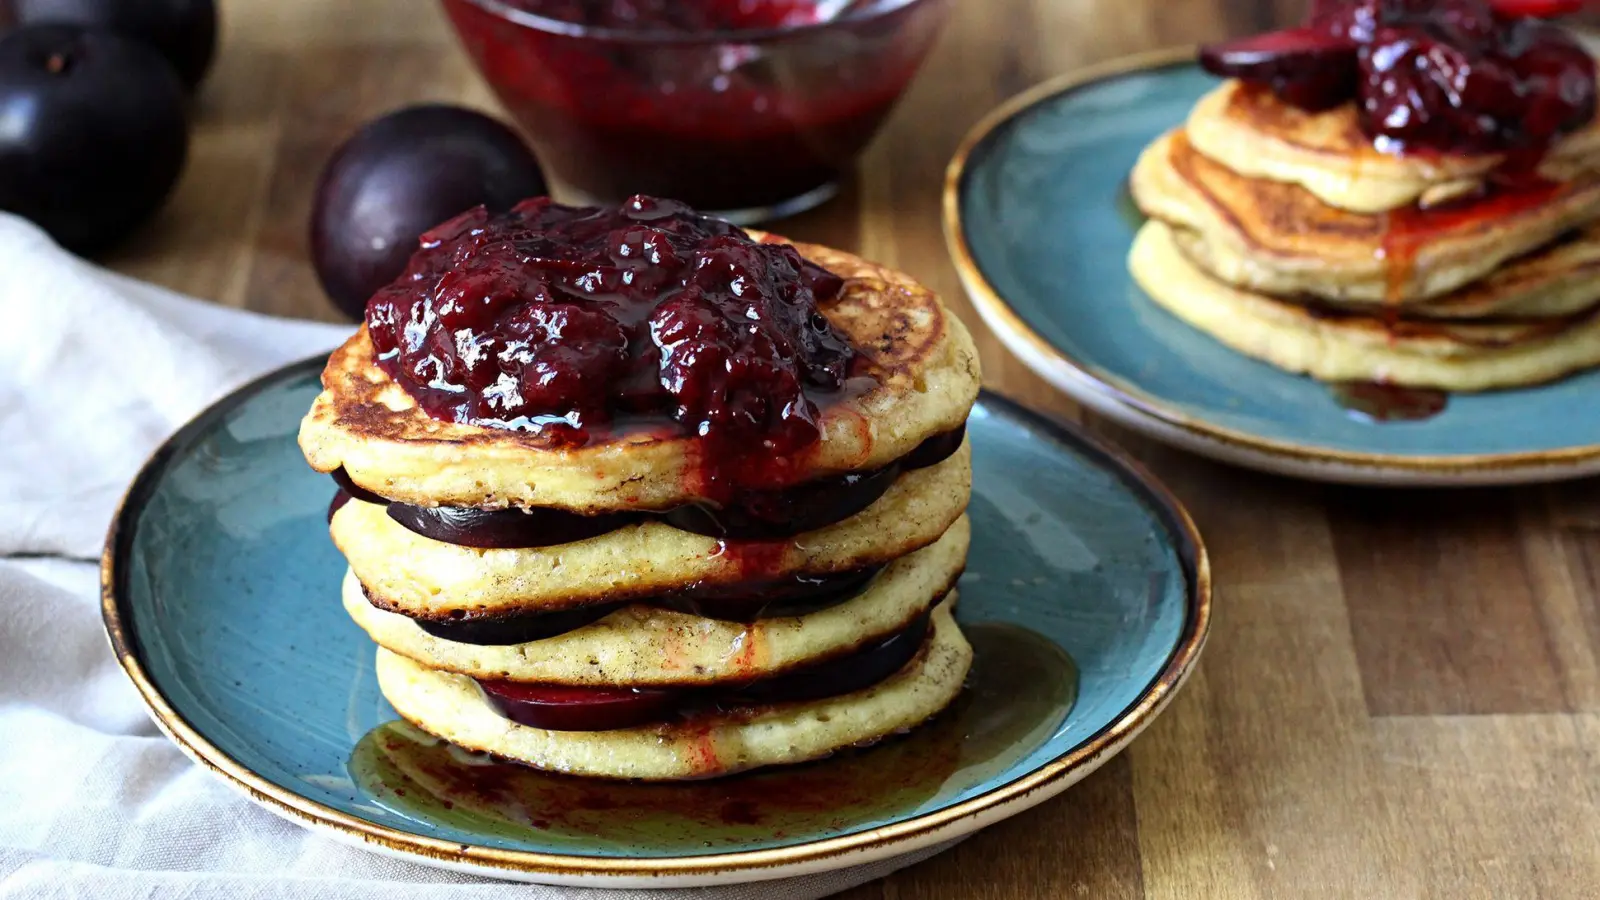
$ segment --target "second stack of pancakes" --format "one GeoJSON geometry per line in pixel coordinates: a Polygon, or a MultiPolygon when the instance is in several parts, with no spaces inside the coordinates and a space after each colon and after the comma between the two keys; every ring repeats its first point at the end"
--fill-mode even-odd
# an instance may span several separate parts
{"type": "Polygon", "coordinates": [[[1310,112],[1288,104],[1263,86],[1229,79],[1199,101],[1186,123],[1147,147],[1131,177],[1134,198],[1148,217],[1129,258],[1131,271],[1147,295],[1176,315],[1242,353],[1327,381],[1370,381],[1407,386],[1472,391],[1537,383],[1600,364],[1600,129],[1593,122],[1557,141],[1535,168],[1506,183],[1501,155],[1385,152],[1362,130],[1355,102],[1310,112]]]}
{"type": "MultiPolygon", "coordinates": [[[[330,515],[330,533],[349,564],[342,597],[346,610],[378,645],[379,686],[402,717],[455,744],[540,768],[583,776],[657,780],[700,778],[813,759],[911,728],[941,710],[961,690],[971,653],[950,615],[969,540],[970,451],[963,428],[979,384],[971,337],[934,295],[904,275],[822,246],[796,245],[806,262],[841,278],[843,286],[821,311],[854,344],[859,360],[847,385],[822,401],[816,420],[821,437],[800,454],[771,459],[760,445],[711,451],[705,441],[643,428],[554,449],[533,430],[458,423],[429,415],[383,364],[366,326],[333,356],[300,438],[309,461],[343,486],[330,515]],[[779,467],[782,487],[729,490],[712,483],[752,469],[779,467]]],[[[581,215],[541,201],[542,215],[581,215]]]]}

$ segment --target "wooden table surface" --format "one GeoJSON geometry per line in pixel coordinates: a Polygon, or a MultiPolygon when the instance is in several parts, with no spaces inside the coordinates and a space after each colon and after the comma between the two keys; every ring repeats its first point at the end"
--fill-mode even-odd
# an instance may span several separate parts
{"type": "MultiPolygon", "coordinates": [[[[1169,709],[1132,747],[1065,795],[988,830],[938,858],[846,894],[850,900],[971,898],[1596,897],[1600,891],[1600,487],[1595,482],[1515,490],[1379,491],[1298,483],[1206,462],[1090,418],[1089,424],[1146,462],[1187,503],[1210,545],[1216,579],[1216,622],[1201,667],[1169,709]]],[[[108,261],[120,270],[230,305],[290,315],[334,318],[308,267],[305,232],[312,185],[331,148],[361,122],[403,103],[440,99],[495,109],[433,3],[417,0],[223,0],[224,34],[218,64],[202,93],[191,163],[175,199],[153,225],[108,261]]],[[[1083,414],[1010,357],[973,315],[945,253],[939,219],[941,171],[961,135],[988,107],[1039,80],[1107,57],[1267,27],[1300,16],[1301,0],[960,0],[954,20],[917,83],[838,200],[776,228],[796,238],[834,244],[906,270],[939,290],[976,333],[989,385],[1040,408],[1083,421],[1083,414]]]]}

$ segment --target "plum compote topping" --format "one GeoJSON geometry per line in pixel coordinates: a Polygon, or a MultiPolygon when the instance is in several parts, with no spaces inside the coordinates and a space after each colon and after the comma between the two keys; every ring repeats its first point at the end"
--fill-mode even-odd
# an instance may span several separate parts
{"type": "Polygon", "coordinates": [[[1199,60],[1209,72],[1262,86],[1292,105],[1313,112],[1356,101],[1361,128],[1379,150],[1396,153],[1421,151],[1449,154],[1506,154],[1508,168],[1531,168],[1558,138],[1589,123],[1596,110],[1595,60],[1566,32],[1536,17],[1571,11],[1571,3],[1490,2],[1486,0],[1318,0],[1305,26],[1202,47],[1199,60]]]}
{"type": "Polygon", "coordinates": [[[671,420],[713,456],[788,457],[817,442],[819,410],[811,395],[839,391],[850,372],[856,351],[818,310],[841,292],[843,280],[804,260],[790,245],[759,243],[727,222],[699,215],[680,203],[636,195],[614,209],[568,207],[535,197],[498,216],[476,208],[425,233],[404,274],[370,298],[366,318],[379,363],[434,417],[463,423],[536,432],[552,447],[579,447],[626,416],[671,420]]]}

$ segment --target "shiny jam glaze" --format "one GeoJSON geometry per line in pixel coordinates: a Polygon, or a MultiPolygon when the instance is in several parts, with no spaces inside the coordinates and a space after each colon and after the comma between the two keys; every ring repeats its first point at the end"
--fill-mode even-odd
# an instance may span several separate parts
{"type": "Polygon", "coordinates": [[[1508,169],[1531,168],[1560,136],[1585,126],[1595,115],[1595,62],[1567,32],[1525,14],[1545,14],[1562,9],[1491,5],[1487,0],[1322,0],[1314,5],[1306,26],[1202,47],[1200,61],[1207,71],[1267,87],[1286,102],[1313,111],[1357,101],[1361,128],[1385,152],[1430,152],[1448,154],[1506,153],[1508,169]]]}
{"type": "Polygon", "coordinates": [[[790,244],[759,243],[725,221],[700,215],[678,202],[636,195],[616,209],[577,208],[535,197],[498,216],[476,208],[425,233],[405,273],[370,299],[366,319],[379,364],[433,417],[469,424],[531,432],[552,449],[580,447],[629,421],[691,437],[694,460],[685,488],[717,504],[744,490],[784,487],[803,478],[803,461],[820,437],[818,410],[867,364],[818,308],[841,293],[843,280],[802,258],[790,244]]]}
{"type": "Polygon", "coordinates": [[[770,704],[806,701],[856,692],[880,682],[901,669],[917,654],[929,632],[928,615],[922,616],[900,632],[838,657],[748,683],[704,688],[649,688],[589,687],[479,680],[489,703],[509,719],[531,727],[555,730],[599,731],[631,727],[711,710],[732,711],[770,704]]]}
{"type": "Polygon", "coordinates": [[[675,197],[704,210],[754,210],[781,205],[839,180],[871,139],[913,77],[950,5],[950,0],[918,0],[815,27],[813,3],[798,0],[511,0],[515,10],[578,27],[519,24],[478,0],[444,0],[445,10],[480,71],[528,136],[548,172],[593,200],[614,202],[636,192],[675,197]],[[774,29],[749,38],[751,29],[774,29]]]}
{"type": "Polygon", "coordinates": [[[580,446],[622,414],[668,417],[688,434],[784,456],[817,440],[817,406],[806,393],[838,391],[847,375],[855,351],[817,308],[841,290],[841,279],[805,261],[789,245],[757,243],[728,223],[699,215],[678,202],[635,196],[616,209],[567,207],[536,197],[499,216],[476,208],[425,233],[405,273],[370,299],[366,318],[379,363],[434,417],[470,424],[540,432],[555,445],[580,446]]]}
{"type": "Polygon", "coordinates": [[[1446,233],[1460,233],[1480,223],[1507,219],[1533,211],[1556,199],[1563,186],[1525,172],[1509,178],[1503,173],[1479,193],[1442,205],[1424,208],[1414,205],[1384,212],[1384,232],[1377,252],[1385,267],[1385,308],[1391,328],[1397,323],[1400,302],[1415,274],[1417,256],[1423,248],[1446,233]]]}

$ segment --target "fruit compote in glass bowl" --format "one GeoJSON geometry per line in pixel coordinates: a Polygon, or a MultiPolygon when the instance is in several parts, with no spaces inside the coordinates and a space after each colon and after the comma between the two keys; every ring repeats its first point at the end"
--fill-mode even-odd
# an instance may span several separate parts
{"type": "Polygon", "coordinates": [[[638,193],[672,197],[738,223],[748,223],[796,212],[825,201],[903,93],[935,38],[953,0],[857,0],[852,4],[815,0],[442,0],[468,53],[528,136],[547,172],[582,203],[614,203],[638,193]]]}

